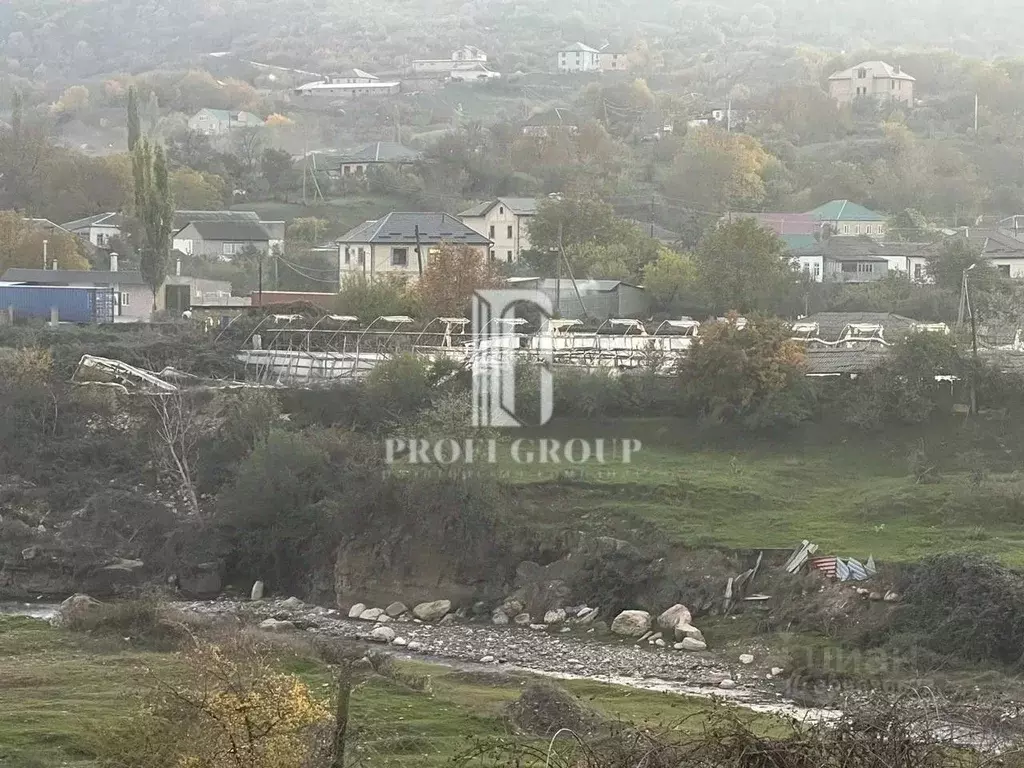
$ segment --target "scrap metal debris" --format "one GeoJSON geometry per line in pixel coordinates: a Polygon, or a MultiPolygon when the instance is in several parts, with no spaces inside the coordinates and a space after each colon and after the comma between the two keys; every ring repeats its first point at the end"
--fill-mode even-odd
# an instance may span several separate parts
{"type": "Polygon", "coordinates": [[[135,366],[119,360],[84,354],[71,378],[73,384],[114,387],[126,393],[168,394],[187,389],[234,389],[267,386],[242,382],[211,379],[204,379],[168,366],[158,373],[135,366]]]}

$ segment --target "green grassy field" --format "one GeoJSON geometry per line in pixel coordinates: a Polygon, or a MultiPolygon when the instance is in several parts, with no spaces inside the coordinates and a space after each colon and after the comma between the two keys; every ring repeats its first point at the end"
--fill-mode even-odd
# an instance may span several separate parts
{"type": "Polygon", "coordinates": [[[1024,475],[1015,469],[1024,453],[1014,435],[996,434],[996,427],[979,435],[948,424],[881,435],[816,432],[774,440],[747,438],[713,439],[694,431],[686,422],[668,419],[560,421],[539,430],[522,430],[522,438],[633,437],[644,444],[630,464],[592,462],[581,466],[516,464],[503,453],[502,475],[520,488],[531,523],[564,527],[570,521],[586,529],[614,535],[647,528],[667,541],[692,546],[720,546],[742,548],[786,548],[808,539],[820,544],[822,552],[885,561],[910,561],[935,552],[963,549],[996,555],[1011,564],[1024,565],[1024,475]],[[921,483],[910,473],[908,455],[923,445],[927,462],[935,463],[937,478],[921,483]],[[964,452],[978,444],[989,472],[978,483],[965,466],[964,452]]]}
{"type": "MultiPolygon", "coordinates": [[[[178,656],[141,649],[118,637],[96,637],[54,629],[41,620],[0,617],[0,764],[6,768],[95,765],[100,739],[138,708],[155,675],[167,680],[186,673],[178,656]]],[[[528,678],[458,672],[446,667],[416,663],[402,663],[404,672],[432,677],[429,691],[417,690],[389,678],[375,677],[355,690],[352,697],[350,726],[356,756],[363,756],[365,765],[440,767],[481,740],[507,736],[511,732],[502,712],[507,703],[518,697],[528,678]]],[[[670,694],[647,692],[583,681],[564,684],[589,706],[611,718],[689,729],[699,728],[709,704],[705,701],[670,694]]],[[[329,697],[332,676],[328,667],[308,658],[281,653],[281,668],[304,679],[315,693],[329,697]]],[[[751,714],[742,715],[761,729],[775,728],[775,721],[751,714]]]]}

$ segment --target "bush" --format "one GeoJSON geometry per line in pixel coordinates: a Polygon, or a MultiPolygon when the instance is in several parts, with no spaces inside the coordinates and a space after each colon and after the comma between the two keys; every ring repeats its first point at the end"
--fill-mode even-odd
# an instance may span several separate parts
{"type": "Polygon", "coordinates": [[[95,605],[89,610],[69,618],[64,625],[68,630],[121,638],[125,638],[159,650],[172,650],[190,635],[183,623],[176,620],[159,600],[152,598],[137,599],[95,605]]]}
{"type": "Polygon", "coordinates": [[[1024,657],[1021,639],[1024,634],[1024,578],[992,559],[966,554],[945,554],[930,558],[908,574],[901,586],[903,601],[895,613],[890,631],[890,639],[912,651],[917,646],[939,654],[956,656],[963,660],[1001,663],[1019,668],[1024,657]]]}

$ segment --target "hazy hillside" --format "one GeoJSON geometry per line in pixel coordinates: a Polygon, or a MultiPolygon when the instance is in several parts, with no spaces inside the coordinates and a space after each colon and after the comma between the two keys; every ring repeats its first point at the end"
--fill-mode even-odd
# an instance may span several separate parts
{"type": "Polygon", "coordinates": [[[966,54],[983,57],[1020,54],[1024,49],[1009,0],[984,0],[969,4],[945,0],[907,0],[897,4],[875,0],[766,0],[752,5],[744,0],[625,0],[569,0],[558,5],[536,0],[383,0],[174,0],[11,0],[0,5],[0,39],[5,40],[3,66],[8,72],[29,79],[89,78],[109,73],[184,64],[212,51],[229,50],[282,64],[326,69],[357,63],[386,68],[413,57],[439,53],[462,41],[485,46],[510,71],[548,68],[550,49],[563,41],[609,42],[624,47],[643,40],[666,53],[666,64],[681,55],[754,45],[804,45],[845,51],[869,47],[949,47],[966,54]]]}

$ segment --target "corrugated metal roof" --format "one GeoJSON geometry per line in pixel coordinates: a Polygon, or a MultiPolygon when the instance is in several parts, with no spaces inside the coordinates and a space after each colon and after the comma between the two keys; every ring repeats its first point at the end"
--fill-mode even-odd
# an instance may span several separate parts
{"type": "Polygon", "coordinates": [[[455,217],[447,213],[425,212],[391,212],[381,219],[359,225],[338,239],[339,243],[394,244],[416,244],[417,230],[421,244],[435,244],[443,242],[474,245],[489,245],[492,241],[468,227],[455,217]]]}
{"type": "Polygon", "coordinates": [[[51,270],[20,268],[10,268],[2,276],[2,281],[16,283],[30,283],[52,285],[146,285],[140,273],[136,271],[117,272],[81,270],[51,270]]]}
{"type": "Polygon", "coordinates": [[[538,198],[502,197],[494,200],[482,202],[459,214],[460,217],[478,217],[485,216],[491,209],[500,204],[509,209],[515,215],[535,215],[538,209],[538,198]]]}
{"type": "Polygon", "coordinates": [[[863,206],[848,200],[833,200],[807,212],[818,221],[883,221],[886,217],[863,206]]]}
{"type": "Polygon", "coordinates": [[[859,346],[855,348],[818,348],[805,350],[805,363],[808,374],[827,375],[863,373],[881,364],[887,357],[889,353],[885,346],[859,346]]]}
{"type": "Polygon", "coordinates": [[[259,222],[243,221],[198,221],[189,223],[204,240],[229,241],[269,241],[270,237],[266,229],[259,222]]]}

